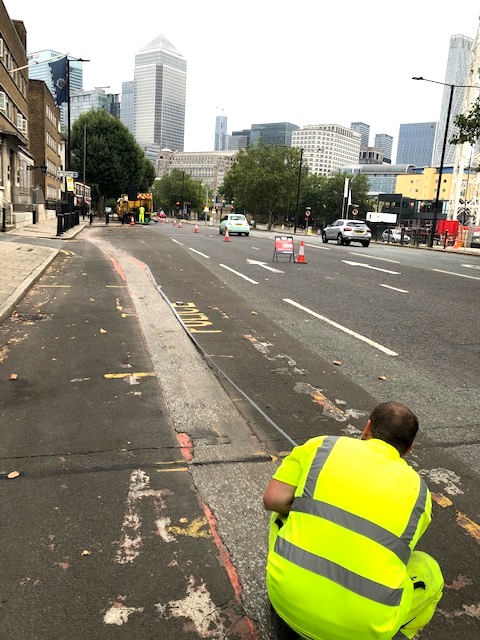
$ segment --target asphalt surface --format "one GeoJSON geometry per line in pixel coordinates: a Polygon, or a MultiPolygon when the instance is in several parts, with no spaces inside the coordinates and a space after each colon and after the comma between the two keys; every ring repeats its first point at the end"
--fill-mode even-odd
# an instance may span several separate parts
{"type": "MultiPolygon", "coordinates": [[[[308,400],[315,389],[325,390],[324,399],[300,403],[288,391],[289,384],[250,395],[276,418],[297,401],[299,430],[293,434],[296,441],[311,436],[311,429],[356,435],[375,401],[329,363],[321,361],[260,313],[252,332],[252,310],[184,253],[174,251],[168,238],[149,240],[151,229],[98,225],[63,240],[45,232],[0,239],[0,258],[8,252],[10,261],[30,255],[30,271],[12,294],[0,279],[0,363],[2,374],[1,412],[4,435],[0,444],[0,469],[4,493],[0,628],[7,638],[139,638],[274,638],[263,578],[268,518],[261,507],[261,496],[282,452],[292,446],[201,354],[190,338],[197,337],[216,364],[251,362],[253,378],[298,379],[308,400]],[[205,315],[222,328],[222,342],[207,330],[205,315]],[[346,398],[346,410],[337,412],[327,398],[346,398]],[[200,284],[210,277],[210,299],[200,284]]],[[[420,546],[442,560],[447,587],[437,615],[421,636],[422,640],[446,640],[455,633],[469,640],[479,638],[478,536],[478,478],[464,467],[460,493],[436,493],[434,521],[420,546]]],[[[430,468],[444,470],[445,452],[420,446],[411,463],[422,470],[427,455],[430,468]]]]}

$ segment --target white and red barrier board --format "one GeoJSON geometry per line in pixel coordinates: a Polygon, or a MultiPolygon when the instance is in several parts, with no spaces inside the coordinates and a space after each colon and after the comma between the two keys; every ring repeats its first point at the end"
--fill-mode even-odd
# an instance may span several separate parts
{"type": "Polygon", "coordinates": [[[294,256],[294,245],[293,236],[275,236],[275,245],[274,252],[272,260],[277,259],[278,262],[278,255],[289,255],[289,262],[294,256]]]}

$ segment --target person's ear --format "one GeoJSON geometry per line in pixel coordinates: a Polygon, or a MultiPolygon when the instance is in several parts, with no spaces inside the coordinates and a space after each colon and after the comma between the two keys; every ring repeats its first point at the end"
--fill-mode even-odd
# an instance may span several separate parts
{"type": "Polygon", "coordinates": [[[414,447],[414,446],[413,442],[412,444],[405,453],[404,456],[405,456],[409,454],[413,451],[414,447]]]}
{"type": "Polygon", "coordinates": [[[363,431],[361,439],[363,440],[367,440],[372,438],[371,429],[371,420],[369,419],[363,431]]]}

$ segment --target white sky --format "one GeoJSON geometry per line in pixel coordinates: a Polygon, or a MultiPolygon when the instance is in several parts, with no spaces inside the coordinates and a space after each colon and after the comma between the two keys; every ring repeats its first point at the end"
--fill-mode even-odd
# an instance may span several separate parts
{"type": "Polygon", "coordinates": [[[48,6],[38,0],[3,0],[10,18],[24,21],[27,31],[27,51],[50,49],[91,60],[84,64],[84,90],[109,85],[107,92],[121,93],[121,81],[133,80],[135,53],[162,33],[187,60],[187,90],[185,151],[205,151],[213,149],[215,116],[220,113],[228,117],[228,132],[249,127],[254,123],[287,121],[300,126],[323,123],[349,126],[353,120],[370,124],[371,145],[376,132],[393,135],[395,150],[400,123],[435,121],[439,119],[443,86],[410,80],[414,75],[444,82],[450,36],[459,34],[475,39],[478,30],[480,9],[473,1],[443,4],[435,0],[404,0],[400,3],[383,0],[297,0],[288,4],[285,0],[208,0],[111,2],[107,0],[85,0],[48,6]]]}

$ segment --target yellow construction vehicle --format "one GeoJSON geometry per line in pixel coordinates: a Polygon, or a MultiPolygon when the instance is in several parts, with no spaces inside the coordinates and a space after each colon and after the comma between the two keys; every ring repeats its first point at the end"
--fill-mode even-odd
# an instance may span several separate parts
{"type": "Polygon", "coordinates": [[[139,217],[140,207],[144,207],[144,219],[143,224],[148,224],[153,214],[153,197],[151,193],[137,193],[136,200],[129,200],[128,194],[123,194],[117,201],[117,214],[118,218],[122,223],[135,224],[140,223],[139,217]]]}

